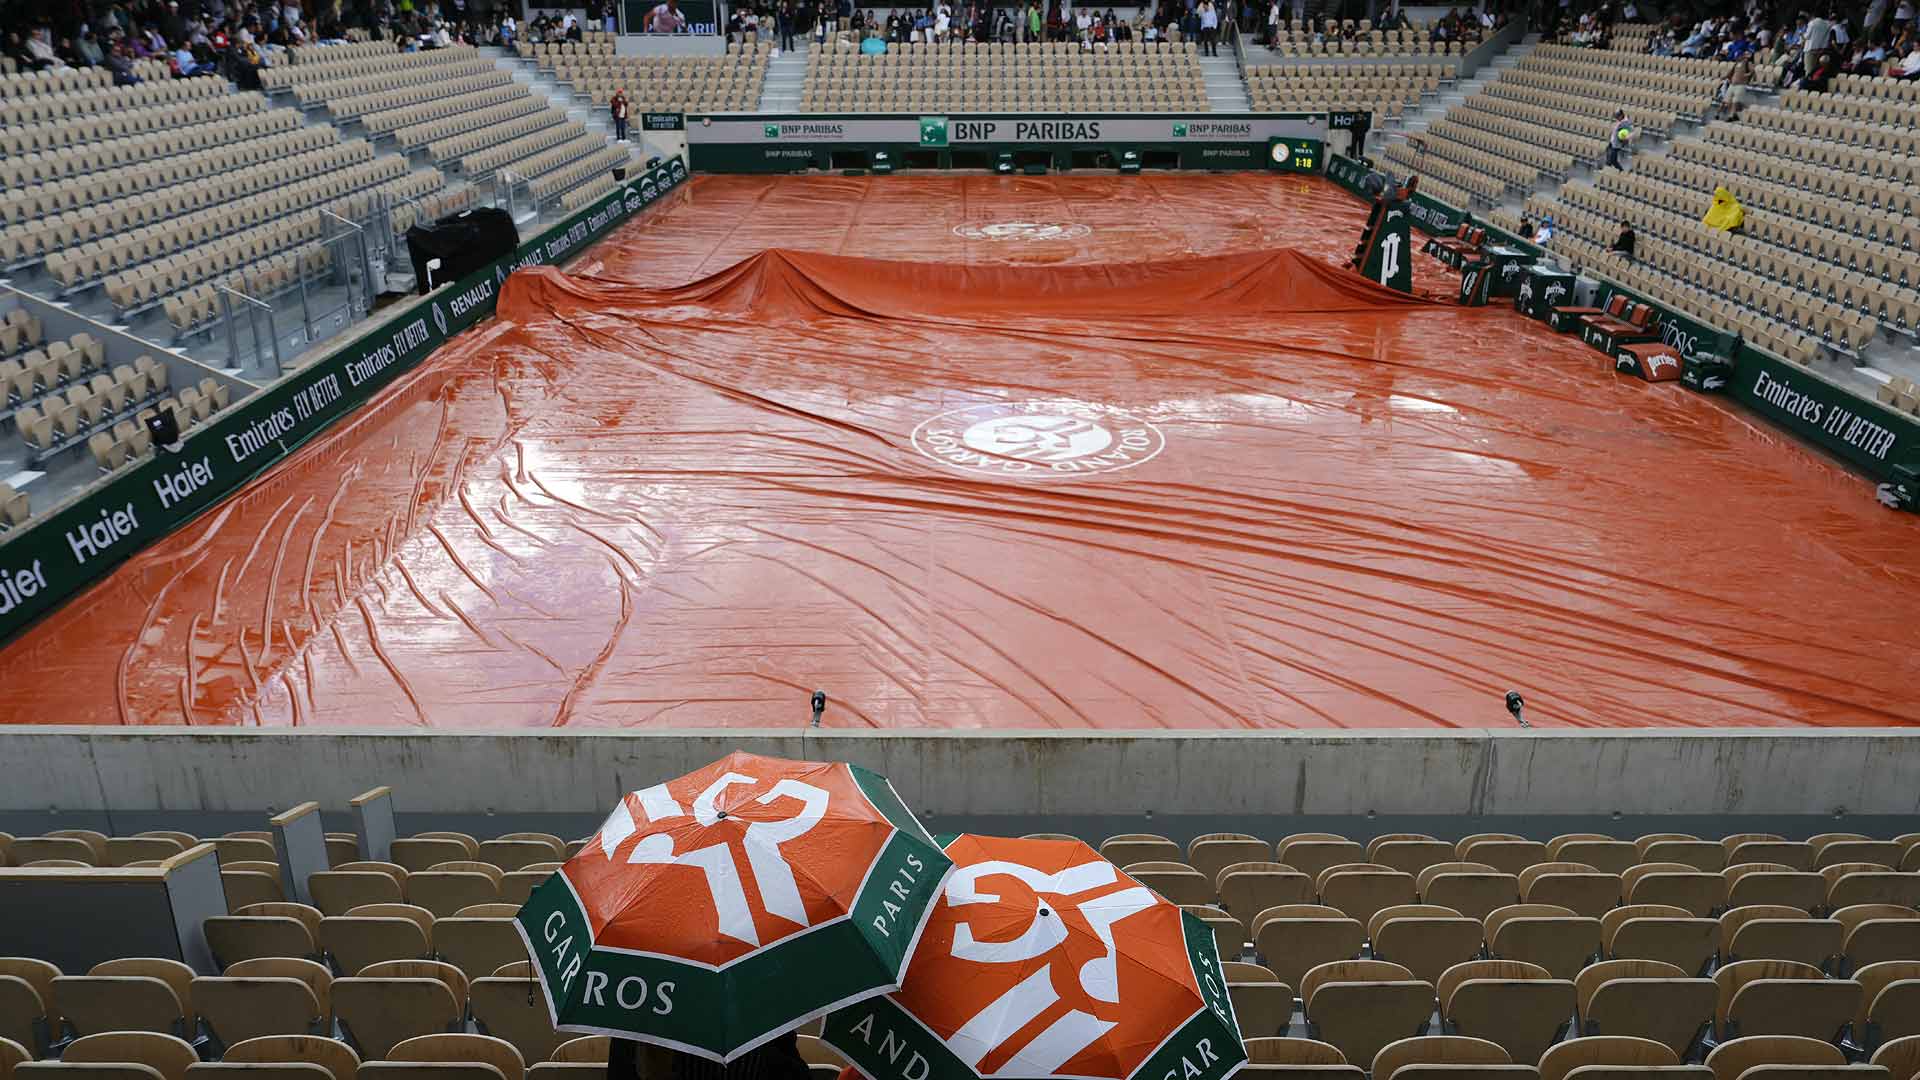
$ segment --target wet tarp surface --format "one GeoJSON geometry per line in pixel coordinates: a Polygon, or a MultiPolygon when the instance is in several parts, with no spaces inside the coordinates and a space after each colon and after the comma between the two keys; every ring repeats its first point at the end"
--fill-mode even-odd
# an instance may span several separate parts
{"type": "MultiPolygon", "coordinates": [[[[1521,689],[1535,726],[1915,724],[1920,600],[1920,521],[1878,508],[1867,483],[1719,402],[1615,374],[1600,354],[1501,308],[1469,309],[1386,293],[1334,266],[1356,241],[1363,208],[1326,183],[1263,177],[703,177],[570,268],[515,275],[496,322],[481,326],[265,478],[145,553],[3,651],[5,722],[312,724],[445,727],[798,725],[814,688],[828,691],[830,727],[1397,727],[1506,725],[1501,694],[1521,689]]],[[[1440,293],[1452,280],[1423,258],[1416,282],[1440,293]]]]}

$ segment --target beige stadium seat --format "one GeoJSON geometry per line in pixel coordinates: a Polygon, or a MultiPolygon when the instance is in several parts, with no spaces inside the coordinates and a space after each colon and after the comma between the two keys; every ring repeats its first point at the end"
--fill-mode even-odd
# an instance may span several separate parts
{"type": "Polygon", "coordinates": [[[1474,862],[1455,862],[1432,865],[1416,876],[1416,887],[1422,903],[1454,908],[1464,916],[1483,920],[1494,910],[1516,903],[1519,898],[1518,876],[1498,870],[1489,864],[1474,862]]]}
{"type": "Polygon", "coordinates": [[[350,909],[354,913],[346,916],[330,916],[322,920],[318,943],[334,958],[339,970],[357,972],[369,965],[385,961],[419,959],[431,955],[433,915],[423,909],[401,904],[373,904],[350,909]]]}
{"type": "Polygon", "coordinates": [[[1590,965],[1575,976],[1577,1014],[1583,1036],[1627,1036],[1659,1042],[1682,1057],[1715,1020],[1718,989],[1711,979],[1690,977],[1675,965],[1649,960],[1607,960],[1590,965]]]}
{"type": "Polygon", "coordinates": [[[1272,1037],[1252,1037],[1243,1040],[1251,1065],[1297,1066],[1348,1066],[1347,1060],[1336,1047],[1326,1043],[1304,1038],[1272,1037]]]}
{"type": "Polygon", "coordinates": [[[38,1057],[59,1034],[60,1015],[55,1005],[52,982],[62,974],[57,967],[45,961],[18,957],[0,957],[0,1037],[18,1043],[38,1057]]]}
{"type": "Polygon", "coordinates": [[[313,932],[299,919],[284,915],[269,916],[213,916],[204,921],[203,930],[217,963],[224,967],[246,960],[265,957],[307,957],[317,954],[318,948],[313,932]]]}
{"type": "Polygon", "coordinates": [[[1829,879],[1826,907],[1834,909],[1863,904],[1890,904],[1912,908],[1920,905],[1920,874],[1882,869],[1839,874],[1829,879]]]}
{"type": "Polygon", "coordinates": [[[552,1056],[553,1061],[563,1063],[598,1063],[604,1065],[607,1059],[609,1050],[609,1039],[605,1036],[585,1036],[571,1038],[561,1043],[552,1056]]]}
{"type": "MultiPolygon", "coordinates": [[[[1682,908],[1694,917],[1706,917],[1722,905],[1725,897],[1726,883],[1719,871],[1707,872],[1687,863],[1671,862],[1648,862],[1630,868],[1621,876],[1625,905],[1659,904],[1682,908]]],[[[1671,848],[1674,841],[1654,845],[1658,848],[1671,848]]],[[[1715,854],[1721,851],[1718,845],[1709,845],[1715,854]]]]}
{"type": "Polygon", "coordinates": [[[332,987],[335,1015],[364,1060],[386,1058],[395,1045],[414,1036],[458,1031],[465,1013],[467,983],[464,975],[450,965],[429,961],[392,961],[368,966],[360,976],[335,980],[332,987]]]}
{"type": "Polygon", "coordinates": [[[1713,919],[1695,919],[1685,909],[1663,905],[1632,905],[1608,911],[1600,920],[1602,955],[1610,959],[1634,959],[1655,960],[1675,965],[1690,974],[1703,973],[1721,945],[1721,924],[1713,919]]]}
{"type": "Polygon", "coordinates": [[[1421,834],[1394,834],[1373,839],[1368,843],[1366,858],[1367,862],[1386,866],[1411,875],[1417,875],[1427,867],[1441,863],[1455,861],[1453,845],[1421,834]]]}
{"type": "Polygon", "coordinates": [[[1498,834],[1491,834],[1457,844],[1459,860],[1486,864],[1501,872],[1517,876],[1523,870],[1531,866],[1551,861],[1544,844],[1514,836],[1498,834]]]}
{"type": "Polygon", "coordinates": [[[424,871],[439,863],[473,859],[479,845],[468,838],[420,834],[415,837],[396,839],[390,843],[390,860],[412,873],[424,871]]]}
{"type": "Polygon", "coordinates": [[[1842,951],[1844,928],[1837,920],[1815,919],[1799,909],[1768,905],[1752,905],[1725,911],[1720,918],[1721,958],[1723,963],[1744,960],[1772,960],[1795,961],[1821,968],[1842,951]]]}
{"type": "Polygon", "coordinates": [[[507,839],[503,838],[481,842],[475,858],[479,861],[494,865],[504,872],[522,869],[526,866],[553,861],[559,858],[564,845],[549,842],[545,839],[507,839]]]}
{"type": "Polygon", "coordinates": [[[1099,853],[1104,858],[1120,867],[1139,862],[1178,862],[1184,856],[1178,845],[1166,837],[1153,834],[1128,833],[1116,835],[1105,840],[1099,846],[1099,853]]]}
{"type": "MultiPolygon", "coordinates": [[[[325,844],[328,855],[329,868],[335,868],[342,864],[359,860],[359,842],[356,833],[330,833],[325,835],[325,844]]],[[[195,409],[196,420],[204,420],[208,414],[195,409]]],[[[187,401],[187,389],[183,389],[180,396],[183,403],[187,401]]],[[[196,400],[199,396],[196,390],[196,400]]]]}
{"type": "Polygon", "coordinates": [[[231,965],[222,977],[197,977],[193,982],[194,1003],[207,1025],[224,1046],[269,1035],[327,1034],[331,1016],[330,995],[332,976],[324,966],[311,960],[286,957],[251,959],[231,965]]]}
{"type": "Polygon", "coordinates": [[[1732,868],[1741,865],[1754,863],[1779,864],[1796,871],[1812,871],[1815,853],[1811,845],[1770,834],[1739,834],[1722,839],[1727,852],[1727,867],[1732,868]]]}
{"type": "Polygon", "coordinates": [[[230,868],[223,867],[220,874],[230,912],[236,912],[243,908],[262,903],[281,902],[286,900],[277,868],[262,869],[273,864],[239,863],[230,868]]]}
{"type": "MultiPolygon", "coordinates": [[[[1824,904],[1826,895],[1826,882],[1820,874],[1775,862],[1755,862],[1731,865],[1722,873],[1726,886],[1725,905],[1728,909],[1754,905],[1774,905],[1792,907],[1810,911],[1824,904]]],[[[1805,853],[1809,862],[1813,854],[1809,848],[1805,853]]]]}
{"type": "Polygon", "coordinates": [[[1549,1047],[1538,1059],[1541,1080],[1565,1080],[1576,1069],[1598,1066],[1608,1066],[1628,1068],[1671,1067],[1680,1065],[1679,1055],[1665,1044],[1652,1040],[1623,1036],[1593,1036],[1573,1039],[1549,1047]]]}
{"type": "Polygon", "coordinates": [[[1216,877],[1217,893],[1226,910],[1250,927],[1258,915],[1272,907],[1312,903],[1315,895],[1313,879],[1280,863],[1266,860],[1233,864],[1223,869],[1216,877]]]}
{"type": "Polygon", "coordinates": [[[0,1080],[11,1080],[15,1066],[32,1059],[32,1055],[24,1045],[8,1039],[0,1038],[0,1080]]]}
{"type": "Polygon", "coordinates": [[[1570,979],[1600,951],[1601,924],[1599,920],[1576,915],[1569,909],[1556,905],[1515,904],[1496,909],[1485,918],[1485,934],[1488,953],[1491,958],[1523,961],[1541,966],[1555,978],[1570,979]]]}
{"type": "Polygon", "coordinates": [[[1891,904],[1861,904],[1836,909],[1831,916],[1843,926],[1843,973],[1878,962],[1904,960],[1920,961],[1920,912],[1908,906],[1891,904]]]}
{"type": "Polygon", "coordinates": [[[544,997],[531,978],[501,978],[486,976],[471,981],[469,992],[472,1012],[483,1033],[510,1042],[526,1061],[536,1062],[548,1060],[562,1041],[574,1037],[556,1032],[548,1013],[544,997]]]}
{"type": "Polygon", "coordinates": [[[199,1062],[189,1067],[186,1080],[331,1080],[332,1074],[319,1065],[304,1063],[251,1063],[229,1062],[199,1062]]]}
{"type": "Polygon", "coordinates": [[[1486,1040],[1467,1036],[1438,1035],[1408,1037],[1391,1042],[1379,1049],[1371,1060],[1372,1076],[1389,1080],[1408,1068],[1438,1066],[1502,1066],[1511,1064],[1511,1058],[1503,1048],[1486,1040]]]}
{"type": "Polygon", "coordinates": [[[222,1060],[231,1063],[304,1063],[318,1065],[327,1070],[333,1080],[354,1080],[360,1064],[359,1057],[347,1043],[336,1039],[314,1036],[268,1036],[228,1046],[222,1060]]]}
{"type": "Polygon", "coordinates": [[[1332,866],[1344,864],[1356,864],[1364,862],[1364,847],[1334,833],[1303,833],[1291,835],[1277,844],[1277,861],[1317,879],[1321,872],[1332,866]]]}
{"type": "Polygon", "coordinates": [[[1356,920],[1366,923],[1376,913],[1384,908],[1415,903],[1417,899],[1416,879],[1412,875],[1377,864],[1358,863],[1332,866],[1321,871],[1316,880],[1316,889],[1324,905],[1338,908],[1356,920]]]}
{"type": "Polygon", "coordinates": [[[46,835],[50,837],[78,839],[87,844],[93,853],[92,865],[106,865],[108,836],[95,830],[83,829],[58,829],[49,831],[46,835]]]}
{"type": "Polygon", "coordinates": [[[1920,1035],[1920,961],[1894,960],[1865,965],[1854,972],[1852,978],[1862,986],[1861,1009],[1855,1018],[1852,1038],[1855,1043],[1869,1049],[1889,1041],[1920,1035]]]}
{"type": "Polygon", "coordinates": [[[1334,908],[1320,905],[1277,905],[1261,913],[1254,921],[1253,938],[1260,961],[1290,986],[1300,987],[1309,969],[1333,961],[1357,958],[1365,943],[1365,926],[1334,908]]]}
{"type": "Polygon", "coordinates": [[[102,865],[102,854],[84,839],[66,836],[18,836],[11,844],[9,858],[14,865],[24,866],[30,863],[51,860],[73,861],[90,866],[102,865]]]}
{"type": "Polygon", "coordinates": [[[1638,849],[1633,843],[1600,834],[1565,834],[1548,842],[1547,848],[1551,861],[1559,863],[1576,863],[1600,872],[1619,874],[1640,861],[1638,849]]]}
{"type": "Polygon", "coordinates": [[[1222,963],[1222,969],[1234,1010],[1243,1034],[1248,1037],[1267,1037],[1286,1033],[1290,1024],[1294,1005],[1294,992],[1288,985],[1278,980],[1271,970],[1261,965],[1235,962],[1222,963]]]}
{"type": "MultiPolygon", "coordinates": [[[[1518,875],[1522,903],[1554,904],[1572,909],[1576,914],[1598,918],[1619,905],[1622,891],[1620,874],[1588,864],[1570,861],[1557,861],[1528,867],[1518,875]]],[[[1580,844],[1570,844],[1567,848],[1577,848],[1580,844]]]]}
{"type": "Polygon", "coordinates": [[[1215,899],[1211,882],[1196,870],[1182,863],[1167,861],[1141,861],[1123,866],[1122,871],[1175,905],[1212,905],[1215,899]]]}
{"type": "Polygon", "coordinates": [[[104,1080],[109,1077],[145,1077],[149,1080],[185,1080],[187,1071],[199,1058],[192,1046],[178,1036],[148,1032],[118,1030],[79,1038],[66,1046],[58,1063],[40,1062],[24,1063],[14,1069],[16,1080],[104,1080]],[[111,1066],[133,1066],[124,1072],[113,1072],[111,1066]],[[75,1066],[91,1066],[84,1070],[75,1066]]]}
{"type": "MultiPolygon", "coordinates": [[[[525,1066],[523,1057],[515,1047],[504,1040],[484,1035],[457,1033],[439,1033],[414,1037],[397,1044],[390,1055],[391,1061],[449,1065],[479,1064],[489,1067],[505,1080],[524,1080],[525,1066]]],[[[404,1071],[388,1074],[376,1071],[376,1075],[411,1077],[419,1074],[404,1071]]],[[[368,1066],[362,1065],[362,1076],[366,1075],[368,1066]]]]}
{"type": "MultiPolygon", "coordinates": [[[[515,930],[511,911],[503,917],[497,913],[475,918],[462,914],[435,921],[432,930],[433,946],[439,957],[461,969],[470,979],[489,975],[505,964],[527,959],[525,944],[515,930]]],[[[488,905],[494,910],[506,905],[488,905]]]]}
{"type": "Polygon", "coordinates": [[[542,1062],[529,1065],[527,1072],[528,1080],[608,1080],[604,1063],[582,1063],[542,1062]]]}
{"type": "Polygon", "coordinates": [[[192,969],[181,962],[160,958],[128,958],[96,964],[86,976],[62,976],[53,980],[54,1005],[76,1033],[83,1035],[110,1032],[149,1032],[182,1036],[193,1035],[197,1025],[191,997],[192,969]]]}
{"type": "Polygon", "coordinates": [[[1402,965],[1417,978],[1433,983],[1449,967],[1477,956],[1482,948],[1483,928],[1478,921],[1463,916],[1452,909],[1433,905],[1410,904],[1383,908],[1372,915],[1368,925],[1368,936],[1373,957],[1402,965]]]}
{"type": "Polygon", "coordinates": [[[1309,1035],[1338,1047],[1349,1060],[1372,1060],[1377,1051],[1392,1042],[1423,1033],[1433,1011],[1434,985],[1414,979],[1405,967],[1376,960],[1343,960],[1321,964],[1306,972],[1302,979],[1301,994],[1309,1035]]]}
{"type": "Polygon", "coordinates": [[[1865,989],[1857,981],[1825,979],[1817,967],[1784,960],[1748,960],[1726,964],[1715,971],[1714,979],[1717,989],[1716,1021],[1722,1041],[1755,1035],[1796,1035],[1835,1041],[1861,1009],[1865,989]]]}
{"type": "Polygon", "coordinates": [[[409,874],[405,886],[407,902],[430,910],[436,917],[450,916],[462,908],[476,904],[498,902],[502,872],[490,864],[470,860],[439,864],[434,868],[409,874]]]}
{"type": "Polygon", "coordinates": [[[553,872],[549,870],[529,871],[523,870],[503,873],[500,889],[500,899],[516,906],[523,905],[530,896],[533,890],[548,879],[553,872]]]}
{"type": "Polygon", "coordinates": [[[379,903],[400,903],[403,897],[403,885],[386,873],[376,871],[330,870],[309,875],[309,889],[319,910],[330,916],[342,915],[356,907],[379,903]]]}
{"type": "Polygon", "coordinates": [[[1264,841],[1246,834],[1232,833],[1214,833],[1198,836],[1188,844],[1186,862],[1206,877],[1208,881],[1217,883],[1223,870],[1235,864],[1270,860],[1273,848],[1264,841]]]}
{"type": "Polygon", "coordinates": [[[1670,834],[1657,839],[1645,837],[1635,845],[1640,849],[1640,864],[1676,863],[1689,866],[1698,871],[1717,874],[1727,866],[1727,851],[1722,843],[1670,834]]]}
{"type": "Polygon", "coordinates": [[[1442,1018],[1453,1033],[1499,1043],[1516,1061],[1535,1062],[1546,1049],[1564,1035],[1571,1023],[1575,1007],[1575,986],[1570,980],[1556,979],[1540,966],[1512,960],[1477,960],[1458,964],[1444,972],[1436,985],[1442,1018]]]}
{"type": "Polygon", "coordinates": [[[1722,1042],[1708,1054],[1706,1061],[1716,1080],[1737,1080],[1750,1068],[1763,1065],[1834,1066],[1845,1065],[1845,1057],[1836,1046],[1816,1039],[1781,1035],[1744,1037],[1722,1042]]]}
{"type": "Polygon", "coordinates": [[[167,859],[186,849],[175,839],[158,837],[114,837],[106,839],[103,866],[125,866],[135,862],[167,859]]]}
{"type": "Polygon", "coordinates": [[[1909,1036],[1883,1043],[1872,1055],[1870,1063],[1889,1069],[1889,1080],[1911,1080],[1920,1075],[1920,1036],[1909,1036]]]}

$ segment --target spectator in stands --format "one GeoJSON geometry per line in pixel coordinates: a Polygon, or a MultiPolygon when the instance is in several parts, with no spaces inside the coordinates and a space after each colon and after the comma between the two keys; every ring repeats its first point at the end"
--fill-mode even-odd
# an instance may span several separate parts
{"type": "Polygon", "coordinates": [[[1834,76],[1838,73],[1838,66],[1831,51],[1822,51],[1811,65],[1805,77],[1801,80],[1799,88],[1812,92],[1825,92],[1834,76]]]}
{"type": "Polygon", "coordinates": [[[1624,168],[1624,157],[1629,145],[1634,137],[1634,130],[1625,109],[1617,109],[1613,121],[1605,156],[1604,168],[1624,168]]]}
{"type": "Polygon", "coordinates": [[[778,47],[785,53],[790,53],[795,49],[794,36],[797,13],[791,0],[781,0],[775,12],[776,31],[778,35],[778,47]]]}
{"type": "Polygon", "coordinates": [[[614,124],[617,141],[628,142],[628,115],[629,105],[624,93],[624,88],[617,88],[609,103],[610,114],[614,124]]]}
{"type": "Polygon", "coordinates": [[[1552,238],[1555,232],[1555,226],[1551,215],[1544,215],[1533,236],[1533,242],[1537,245],[1546,245],[1552,238]]]}
{"type": "Polygon", "coordinates": [[[1636,235],[1630,223],[1623,221],[1610,250],[1623,256],[1630,261],[1634,258],[1636,239],[1636,235]]]}
{"type": "Polygon", "coordinates": [[[678,10],[678,0],[663,0],[649,12],[645,22],[645,33],[677,33],[686,31],[687,20],[678,10]]]}
{"type": "Polygon", "coordinates": [[[1755,73],[1754,58],[1749,54],[1734,64],[1727,78],[1716,91],[1716,105],[1722,119],[1733,119],[1744,105],[1747,86],[1751,84],[1755,73]]]}
{"type": "MultiPolygon", "coordinates": [[[[140,84],[141,80],[133,71],[133,58],[129,47],[124,39],[118,42],[107,59],[106,65],[111,72],[114,86],[128,86],[140,84]]],[[[258,87],[257,67],[254,81],[256,89],[258,87]]]]}
{"type": "Polygon", "coordinates": [[[1805,28],[1802,35],[1803,69],[1810,73],[1814,70],[1816,59],[1829,48],[1832,40],[1832,23],[1823,16],[1805,12],[1805,28]]]}
{"type": "Polygon", "coordinates": [[[1908,81],[1920,80],[1920,39],[1914,39],[1907,54],[1900,63],[1894,74],[1895,78],[1908,81]]]}
{"type": "Polygon", "coordinates": [[[1218,12],[1212,0],[1200,0],[1197,10],[1200,31],[1201,53],[1205,56],[1214,57],[1218,55],[1219,21],[1218,12]]]}
{"type": "Polygon", "coordinates": [[[90,27],[84,27],[76,44],[76,50],[83,66],[98,67],[104,64],[105,56],[90,27]]]}

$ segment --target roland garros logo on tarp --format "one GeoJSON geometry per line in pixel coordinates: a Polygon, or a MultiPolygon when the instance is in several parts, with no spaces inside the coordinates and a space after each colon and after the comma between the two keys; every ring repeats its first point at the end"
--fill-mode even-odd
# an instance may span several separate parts
{"type": "Polygon", "coordinates": [[[828,767],[756,757],[749,766],[730,758],[713,767],[627,795],[581,852],[534,892],[516,922],[532,953],[556,1023],[561,1029],[641,1037],[715,1058],[736,1054],[777,1032],[786,1021],[882,991],[881,983],[897,982],[947,869],[946,861],[881,777],[839,763],[828,767]]]}
{"type": "Polygon", "coordinates": [[[1091,227],[1078,223],[1053,223],[1016,221],[993,223],[965,223],[952,227],[953,234],[965,239],[990,242],[1067,240],[1085,237],[1091,233],[1091,227]]]}
{"type": "Polygon", "coordinates": [[[912,433],[913,446],[922,454],[947,466],[975,473],[1030,479],[1082,476],[1132,468],[1156,457],[1164,448],[1166,440],[1156,425],[1139,416],[1103,405],[1075,401],[1032,401],[983,404],[944,412],[919,424],[912,433]]]}

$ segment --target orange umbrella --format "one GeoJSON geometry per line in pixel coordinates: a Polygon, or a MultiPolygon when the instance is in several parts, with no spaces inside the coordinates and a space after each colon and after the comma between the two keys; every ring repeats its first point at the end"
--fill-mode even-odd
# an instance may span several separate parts
{"type": "Polygon", "coordinates": [[[631,1038],[726,1062],[832,1008],[896,989],[951,864],[881,776],[843,764],[793,761],[736,753],[699,771],[625,796],[584,849],[534,891],[516,920],[558,1029],[631,1038]]]}
{"type": "Polygon", "coordinates": [[[1211,929],[1131,878],[1085,844],[963,835],[945,845],[954,864],[901,991],[836,1010],[827,1018],[823,1037],[868,1077],[880,1080],[977,1080],[984,1078],[1083,1078],[1087,1080],[1223,1080],[1247,1061],[1211,929]]]}

